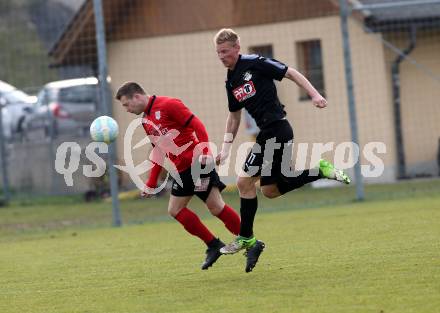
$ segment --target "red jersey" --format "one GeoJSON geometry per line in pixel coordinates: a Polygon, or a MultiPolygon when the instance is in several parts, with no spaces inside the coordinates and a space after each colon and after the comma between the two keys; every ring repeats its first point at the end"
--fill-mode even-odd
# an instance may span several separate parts
{"type": "Polygon", "coordinates": [[[146,133],[149,137],[152,143],[156,146],[173,162],[176,167],[178,172],[182,172],[191,166],[194,149],[199,142],[194,134],[194,130],[188,126],[195,115],[185,106],[181,100],[173,98],[161,96],[151,96],[143,116],[142,124],[146,133]]]}

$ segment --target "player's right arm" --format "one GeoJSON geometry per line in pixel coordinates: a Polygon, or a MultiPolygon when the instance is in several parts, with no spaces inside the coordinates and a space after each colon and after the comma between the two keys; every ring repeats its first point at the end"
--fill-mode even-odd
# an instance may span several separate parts
{"type": "Polygon", "coordinates": [[[150,172],[149,178],[145,184],[146,188],[141,192],[141,196],[147,198],[151,197],[153,194],[148,191],[148,189],[153,189],[157,187],[157,184],[158,178],[161,172],[162,168],[161,166],[155,163],[154,163],[153,167],[150,172]]]}
{"type": "Polygon", "coordinates": [[[157,187],[157,184],[159,176],[162,170],[162,166],[159,164],[163,164],[165,157],[161,150],[153,144],[152,143],[153,147],[150,157],[150,161],[154,164],[150,172],[148,180],[146,181],[144,190],[141,192],[141,196],[147,198],[151,197],[154,194],[149,192],[149,189],[153,189],[157,187]]]}
{"type": "Polygon", "coordinates": [[[229,112],[226,122],[226,126],[224,138],[221,151],[216,158],[216,164],[218,165],[228,158],[233,141],[235,138],[239,128],[241,120],[241,110],[236,110],[238,111],[229,112]]]}

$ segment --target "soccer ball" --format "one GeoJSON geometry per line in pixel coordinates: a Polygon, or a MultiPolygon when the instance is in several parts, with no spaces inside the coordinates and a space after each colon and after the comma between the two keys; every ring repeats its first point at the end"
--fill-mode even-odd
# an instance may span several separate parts
{"type": "Polygon", "coordinates": [[[119,128],[117,122],[112,118],[108,116],[100,116],[93,121],[90,127],[90,132],[91,138],[95,141],[109,143],[113,142],[116,138],[119,132],[119,128]]]}

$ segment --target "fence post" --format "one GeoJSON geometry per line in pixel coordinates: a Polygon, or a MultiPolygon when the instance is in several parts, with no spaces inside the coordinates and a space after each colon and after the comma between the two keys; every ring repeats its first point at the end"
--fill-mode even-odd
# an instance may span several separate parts
{"type": "Polygon", "coordinates": [[[3,104],[0,103],[0,148],[1,160],[2,180],[3,188],[4,200],[4,204],[6,205],[8,204],[10,200],[9,185],[9,178],[7,166],[7,153],[5,143],[5,139],[3,131],[3,115],[2,117],[3,104]]]}
{"type": "MultiPolygon", "coordinates": [[[[354,94],[351,59],[351,53],[349,40],[348,19],[349,10],[348,10],[346,0],[339,0],[341,28],[343,44],[344,58],[344,63],[348,100],[351,135],[352,142],[359,145],[358,132],[355,101],[354,94]]],[[[358,159],[354,167],[355,175],[356,192],[357,200],[364,200],[364,186],[361,171],[360,159],[358,159]]]]}
{"type": "MultiPolygon", "coordinates": [[[[95,21],[98,64],[99,72],[98,76],[100,89],[99,87],[101,104],[98,111],[105,115],[111,115],[111,103],[109,95],[110,95],[107,79],[108,75],[107,65],[106,44],[104,19],[101,0],[93,0],[95,21]]],[[[111,143],[109,146],[109,157],[108,164],[109,168],[110,184],[112,200],[113,226],[121,226],[121,223],[118,194],[118,180],[116,170],[114,166],[116,155],[115,143],[111,143]]]]}

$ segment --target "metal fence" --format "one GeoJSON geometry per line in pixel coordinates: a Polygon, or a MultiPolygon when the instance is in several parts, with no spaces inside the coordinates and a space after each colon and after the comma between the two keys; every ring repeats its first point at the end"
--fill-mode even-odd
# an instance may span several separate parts
{"type": "MultiPolygon", "coordinates": [[[[14,87],[0,92],[2,104],[1,132],[3,192],[6,198],[50,194],[84,193],[96,189],[96,181],[85,177],[80,170],[74,174],[74,186],[67,186],[54,165],[57,149],[63,141],[77,141],[82,149],[81,165],[90,164],[83,151],[89,142],[86,117],[83,124],[68,124],[75,114],[63,108],[59,90],[71,85],[53,82],[76,78],[95,77],[99,80],[93,100],[96,109],[88,112],[89,119],[102,114],[112,114],[119,122],[122,134],[115,145],[111,145],[109,164],[123,163],[123,133],[131,119],[111,98],[116,88],[126,81],[138,81],[152,94],[161,94],[180,98],[205,122],[212,141],[221,143],[227,109],[224,85],[225,70],[217,59],[212,39],[217,30],[223,27],[232,27],[240,34],[242,53],[256,53],[275,58],[301,71],[329,101],[329,106],[324,113],[314,109],[308,97],[293,84],[284,81],[278,84],[279,95],[293,124],[298,150],[306,146],[304,164],[312,167],[314,143],[320,143],[323,156],[334,160],[337,149],[342,149],[344,158],[339,162],[347,166],[357,185],[357,198],[364,198],[363,183],[392,182],[403,178],[434,177],[439,175],[440,143],[440,58],[440,1],[380,1],[370,0],[348,1],[260,0],[249,3],[241,1],[155,1],[28,0],[28,1],[0,1],[0,79],[14,87]],[[5,99],[17,90],[39,99],[20,100],[19,109],[5,99]]],[[[117,184],[117,175],[122,175],[120,186],[123,190],[134,187],[128,178],[110,168],[114,191],[117,184]]],[[[238,144],[250,138],[243,128],[239,135],[238,144]]],[[[140,151],[133,157],[139,164],[148,151],[140,151]]],[[[231,169],[224,180],[233,184],[235,175],[231,169]]]]}

